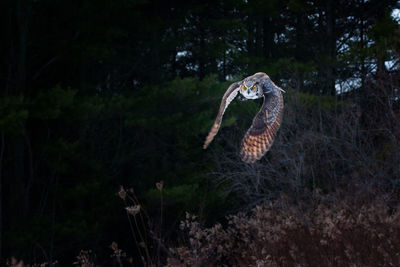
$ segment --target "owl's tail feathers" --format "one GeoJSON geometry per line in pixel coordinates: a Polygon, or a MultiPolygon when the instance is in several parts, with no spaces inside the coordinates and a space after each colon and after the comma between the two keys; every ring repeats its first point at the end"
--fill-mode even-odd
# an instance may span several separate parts
{"type": "Polygon", "coordinates": [[[203,149],[207,149],[207,148],[214,138],[217,133],[218,133],[220,126],[220,124],[216,123],[215,122],[209,133],[207,137],[203,146],[203,149]]]}

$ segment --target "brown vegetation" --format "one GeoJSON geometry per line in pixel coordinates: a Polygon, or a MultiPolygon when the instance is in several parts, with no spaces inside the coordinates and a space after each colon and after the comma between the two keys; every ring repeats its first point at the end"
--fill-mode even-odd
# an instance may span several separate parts
{"type": "Polygon", "coordinates": [[[248,214],[241,213],[228,217],[228,226],[217,224],[209,228],[205,228],[197,221],[196,217],[188,214],[181,226],[187,237],[185,245],[171,249],[175,256],[168,259],[168,266],[399,266],[400,262],[400,211],[389,207],[384,199],[371,198],[367,195],[357,199],[346,194],[337,194],[333,196],[322,196],[318,194],[312,201],[306,201],[291,205],[284,197],[267,206],[257,206],[248,214]]]}

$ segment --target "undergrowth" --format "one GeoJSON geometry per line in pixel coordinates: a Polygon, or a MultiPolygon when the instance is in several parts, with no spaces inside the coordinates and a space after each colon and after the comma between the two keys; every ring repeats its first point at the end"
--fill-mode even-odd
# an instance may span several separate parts
{"type": "MultiPolygon", "coordinates": [[[[340,192],[324,194],[319,190],[299,201],[284,195],[272,202],[257,206],[248,212],[241,212],[226,217],[226,222],[207,227],[194,215],[187,213],[185,220],[181,222],[179,244],[167,249],[161,233],[151,227],[146,213],[133,193],[133,189],[125,190],[122,186],[117,195],[124,200],[126,210],[136,244],[137,251],[126,252],[114,241],[110,246],[110,261],[106,263],[98,261],[94,252],[90,250],[80,250],[79,254],[73,262],[74,266],[88,267],[101,266],[251,266],[400,266],[400,210],[398,204],[394,205],[391,201],[394,197],[387,195],[377,195],[372,188],[369,192],[363,184],[361,191],[352,187],[353,192],[340,192]],[[131,255],[140,255],[139,259],[131,255]]],[[[7,266],[21,267],[26,266],[58,266],[58,262],[27,265],[13,258],[8,260],[7,266]]],[[[162,194],[163,184],[157,183],[157,188],[162,194]]]]}
{"type": "Polygon", "coordinates": [[[317,194],[312,201],[306,201],[302,203],[290,203],[284,197],[268,205],[256,206],[249,214],[241,213],[227,217],[228,223],[224,226],[218,223],[211,227],[203,227],[193,215],[187,214],[186,219],[181,225],[181,229],[187,240],[180,246],[171,249],[175,256],[168,258],[168,266],[400,266],[400,212],[397,207],[390,207],[384,198],[378,198],[365,195],[364,197],[345,197],[339,193],[334,195],[324,195],[317,194]]]}

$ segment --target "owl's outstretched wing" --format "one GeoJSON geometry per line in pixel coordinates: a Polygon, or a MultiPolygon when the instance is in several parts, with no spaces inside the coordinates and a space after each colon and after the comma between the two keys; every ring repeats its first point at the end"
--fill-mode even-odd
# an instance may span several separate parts
{"type": "Polygon", "coordinates": [[[219,130],[223,115],[225,111],[228,106],[238,94],[240,89],[238,84],[240,83],[236,82],[232,84],[231,84],[225,93],[222,99],[219,110],[218,114],[212,127],[207,137],[203,146],[203,149],[206,149],[213,139],[218,132],[219,130]]]}
{"type": "Polygon", "coordinates": [[[264,101],[262,107],[255,117],[251,126],[244,137],[241,144],[240,151],[241,158],[244,162],[253,163],[261,158],[270,148],[274,140],[275,135],[279,128],[283,111],[283,97],[280,90],[276,89],[272,94],[264,94],[264,101]]]}

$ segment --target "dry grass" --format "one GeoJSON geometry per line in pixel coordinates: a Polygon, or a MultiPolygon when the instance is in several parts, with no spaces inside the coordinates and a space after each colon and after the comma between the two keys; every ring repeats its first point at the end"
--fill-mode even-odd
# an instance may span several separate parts
{"type": "Polygon", "coordinates": [[[171,249],[175,256],[168,259],[168,266],[400,266],[400,213],[398,209],[389,208],[384,199],[371,199],[369,195],[362,198],[349,198],[343,199],[339,193],[335,197],[317,196],[312,203],[305,206],[304,203],[290,204],[283,198],[268,206],[257,206],[248,214],[241,213],[228,217],[228,225],[224,228],[220,223],[208,228],[202,227],[195,217],[188,214],[181,226],[187,237],[187,241],[182,246],[171,249]]]}

